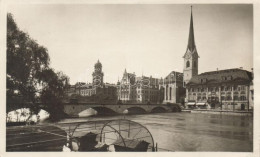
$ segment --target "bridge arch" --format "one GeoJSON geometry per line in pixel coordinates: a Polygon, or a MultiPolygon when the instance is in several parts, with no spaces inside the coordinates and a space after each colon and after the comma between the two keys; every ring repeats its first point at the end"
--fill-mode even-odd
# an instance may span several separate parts
{"type": "Polygon", "coordinates": [[[158,107],[154,107],[151,111],[151,113],[162,113],[167,111],[168,110],[163,107],[159,106],[158,107]]]}
{"type": "Polygon", "coordinates": [[[123,113],[128,114],[144,114],[148,112],[144,109],[144,108],[136,106],[132,106],[134,107],[129,107],[124,110],[123,113]],[[126,111],[128,112],[125,112],[126,111]]]}
{"type": "Polygon", "coordinates": [[[96,106],[94,107],[90,107],[85,109],[78,113],[78,116],[81,117],[86,117],[94,115],[112,115],[116,114],[116,110],[115,112],[113,109],[106,107],[100,106],[96,106]]]}

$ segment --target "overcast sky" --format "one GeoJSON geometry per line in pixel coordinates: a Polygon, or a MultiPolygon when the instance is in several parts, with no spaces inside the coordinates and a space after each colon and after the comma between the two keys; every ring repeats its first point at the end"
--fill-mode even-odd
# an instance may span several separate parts
{"type": "MultiPolygon", "coordinates": [[[[51,61],[51,67],[58,71],[62,71],[70,77],[71,85],[78,81],[91,82],[95,63],[99,59],[103,66],[104,76],[104,82],[116,83],[119,77],[121,78],[125,68],[130,72],[134,72],[138,75],[154,76],[159,78],[164,77],[172,70],[183,71],[183,56],[187,47],[188,39],[190,16],[190,5],[179,5],[167,4],[163,5],[153,4],[150,5],[146,4],[95,5],[91,4],[82,5],[23,5],[12,5],[8,6],[8,12],[12,13],[17,24],[20,29],[26,32],[41,45],[45,46],[48,50],[51,61]]],[[[231,5],[193,5],[193,13],[195,40],[199,56],[199,73],[221,69],[237,68],[242,67],[247,70],[251,70],[253,66],[253,5],[231,5]]]]}

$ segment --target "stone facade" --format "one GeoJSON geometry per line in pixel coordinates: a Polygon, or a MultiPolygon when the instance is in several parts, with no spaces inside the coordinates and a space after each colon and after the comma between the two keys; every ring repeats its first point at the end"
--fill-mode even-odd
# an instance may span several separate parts
{"type": "Polygon", "coordinates": [[[170,74],[163,79],[160,80],[160,87],[159,87],[162,92],[163,99],[163,103],[182,103],[184,102],[185,94],[185,88],[183,88],[183,74],[178,72],[172,71],[170,74]]]}
{"type": "Polygon", "coordinates": [[[206,108],[217,108],[225,110],[242,110],[251,109],[249,102],[250,98],[250,85],[253,79],[251,72],[245,70],[239,69],[228,69],[226,70],[214,71],[202,73],[202,74],[195,76],[188,82],[186,90],[186,105],[191,108],[195,107],[206,108]]]}
{"type": "Polygon", "coordinates": [[[117,86],[117,90],[118,100],[123,101],[121,102],[144,103],[160,103],[160,96],[159,83],[159,79],[151,77],[148,77],[144,76],[138,77],[133,73],[127,73],[126,70],[125,71],[121,80],[122,81],[118,81],[117,86]]]}

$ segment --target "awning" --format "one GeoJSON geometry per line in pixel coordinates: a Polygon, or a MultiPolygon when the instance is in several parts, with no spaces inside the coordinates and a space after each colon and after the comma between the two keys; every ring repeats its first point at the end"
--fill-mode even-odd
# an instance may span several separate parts
{"type": "Polygon", "coordinates": [[[188,105],[195,105],[195,102],[189,102],[188,105]]]}
{"type": "Polygon", "coordinates": [[[206,104],[207,103],[196,103],[197,106],[202,106],[206,104]]]}

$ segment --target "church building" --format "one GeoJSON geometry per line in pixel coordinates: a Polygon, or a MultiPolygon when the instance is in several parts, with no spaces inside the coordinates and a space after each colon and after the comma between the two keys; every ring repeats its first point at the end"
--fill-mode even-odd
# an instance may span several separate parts
{"type": "Polygon", "coordinates": [[[234,110],[247,110],[252,109],[253,89],[252,91],[253,77],[253,73],[239,68],[221,70],[206,72],[198,74],[198,59],[199,57],[195,43],[193,23],[193,17],[191,9],[191,14],[189,35],[188,44],[186,52],[184,56],[184,68],[183,70],[184,80],[183,84],[186,89],[186,95],[185,104],[187,108],[200,108],[211,109],[234,110]]]}

